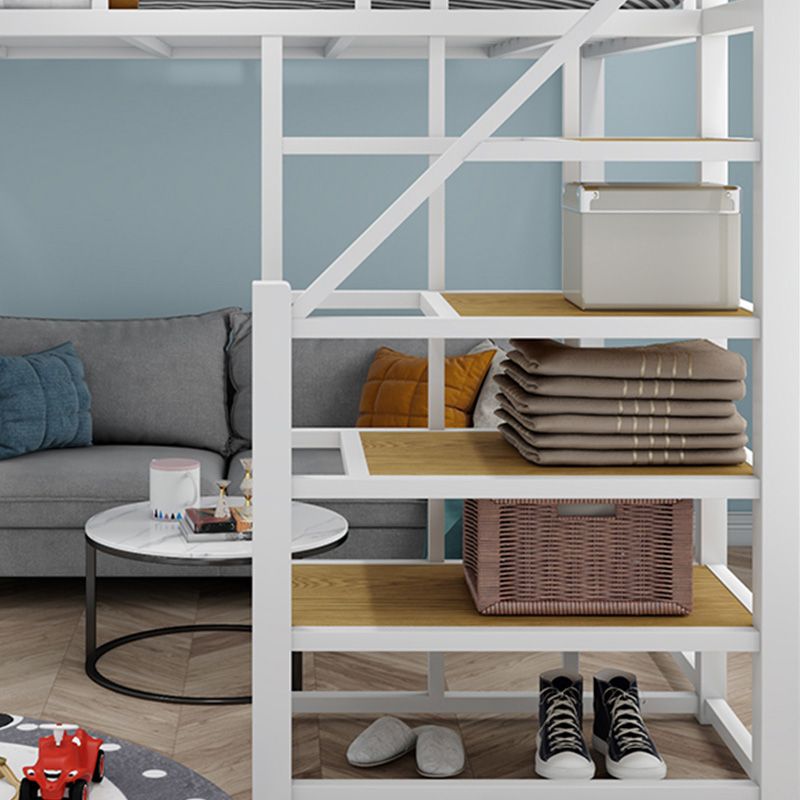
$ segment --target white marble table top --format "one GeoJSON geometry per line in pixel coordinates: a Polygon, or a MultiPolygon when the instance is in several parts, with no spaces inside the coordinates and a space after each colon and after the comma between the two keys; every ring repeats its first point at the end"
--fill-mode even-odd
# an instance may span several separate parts
{"type": "MultiPolygon", "coordinates": [[[[151,518],[148,501],[113,508],[93,516],[85,525],[87,538],[104,549],[157,560],[238,561],[252,559],[252,541],[187,542],[180,530],[179,523],[158,521],[151,518]]],[[[295,556],[301,556],[305,553],[334,545],[345,537],[348,531],[348,522],[340,515],[322,507],[293,501],[292,508],[293,527],[291,552],[295,556]]],[[[216,497],[203,497],[202,506],[214,506],[216,497]]],[[[230,505],[243,505],[243,498],[231,497],[230,505]]],[[[261,535],[269,537],[278,535],[276,531],[267,530],[261,535]]]]}

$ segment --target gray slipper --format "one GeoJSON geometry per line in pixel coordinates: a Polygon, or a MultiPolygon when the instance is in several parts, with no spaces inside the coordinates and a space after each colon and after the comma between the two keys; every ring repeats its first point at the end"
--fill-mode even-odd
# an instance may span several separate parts
{"type": "Polygon", "coordinates": [[[364,768],[379,766],[395,760],[409,753],[415,746],[417,739],[416,734],[404,723],[396,718],[387,716],[378,719],[367,728],[352,742],[347,751],[347,761],[353,766],[364,768]]]}
{"type": "Polygon", "coordinates": [[[465,757],[463,745],[461,738],[457,732],[449,728],[440,726],[426,725],[414,729],[417,739],[416,756],[417,770],[420,775],[431,778],[444,778],[453,777],[461,773],[465,766],[465,757]]]}

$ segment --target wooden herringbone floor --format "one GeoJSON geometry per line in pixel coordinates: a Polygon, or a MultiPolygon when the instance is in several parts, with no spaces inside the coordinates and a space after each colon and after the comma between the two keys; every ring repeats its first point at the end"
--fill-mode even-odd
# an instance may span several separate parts
{"type": "MultiPolygon", "coordinates": [[[[91,683],[83,674],[83,585],[77,580],[34,581],[1,580],[0,585],[0,711],[58,720],[79,722],[153,748],[204,774],[238,800],[250,800],[250,708],[238,706],[210,708],[157,704],[113,694],[91,683]]],[[[179,693],[214,694],[246,692],[249,685],[249,642],[240,635],[198,634],[137,643],[108,655],[102,662],[107,676],[144,688],[179,693]]],[[[249,584],[245,581],[209,580],[120,580],[100,582],[100,641],[144,628],[200,622],[246,622],[249,616],[249,584]]],[[[532,762],[536,725],[529,717],[456,717],[444,721],[458,728],[467,746],[467,777],[533,777],[532,762]]],[[[305,659],[305,680],[307,689],[424,689],[424,656],[369,654],[319,654],[305,659]]],[[[715,734],[688,719],[653,720],[651,729],[674,777],[744,777],[715,734]]],[[[297,718],[295,725],[295,772],[298,777],[364,777],[347,766],[343,755],[348,743],[370,719],[331,716],[297,718]]],[[[550,654],[460,654],[447,657],[447,687],[457,690],[497,689],[524,690],[535,688],[539,672],[559,662],[550,654]]],[[[602,655],[584,654],[581,668],[587,678],[600,666],[617,666],[636,671],[643,688],[657,690],[689,688],[668,657],[660,654],[602,655]]],[[[729,658],[729,698],[746,723],[750,720],[750,657],[739,655],[729,658]]],[[[369,777],[415,777],[413,757],[369,773],[369,777]]],[[[732,551],[731,562],[748,581],[749,551],[732,551]]]]}

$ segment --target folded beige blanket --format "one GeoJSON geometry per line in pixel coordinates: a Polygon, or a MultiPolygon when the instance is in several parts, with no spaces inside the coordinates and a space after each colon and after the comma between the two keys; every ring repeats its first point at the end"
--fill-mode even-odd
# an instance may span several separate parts
{"type": "Polygon", "coordinates": [[[720,435],[745,433],[747,421],[737,413],[727,417],[687,417],[579,414],[549,414],[541,415],[529,414],[517,408],[506,395],[501,392],[495,396],[499,407],[513,416],[528,430],[542,433],[662,435],[720,435]]]}
{"type": "Polygon", "coordinates": [[[746,447],[748,439],[745,433],[717,435],[632,435],[557,433],[542,433],[529,430],[512,414],[502,409],[498,409],[495,414],[505,423],[509,424],[526,443],[537,449],[580,450],[728,450],[746,447]]]}
{"type": "Polygon", "coordinates": [[[509,425],[503,424],[500,429],[507,441],[516,448],[525,459],[540,466],[574,466],[578,467],[623,466],[699,466],[704,465],[717,466],[742,464],[746,459],[745,449],[727,450],[561,450],[538,449],[527,444],[509,425]]]}
{"type": "Polygon", "coordinates": [[[745,384],[743,380],[663,380],[586,377],[564,377],[531,375],[510,360],[504,360],[501,365],[507,375],[517,382],[525,391],[536,394],[563,397],[580,397],[647,400],[652,399],[723,400],[741,400],[745,394],[745,384]]]}
{"type": "Polygon", "coordinates": [[[744,380],[746,376],[746,361],[740,354],[722,348],[706,340],[700,340],[622,348],[586,348],[574,347],[546,339],[514,339],[510,342],[515,349],[507,356],[530,374],[544,375],[666,380],[744,380]]]}
{"type": "Polygon", "coordinates": [[[493,378],[502,391],[518,410],[528,414],[545,415],[560,415],[565,414],[588,415],[674,416],[685,417],[715,417],[728,418],[736,414],[736,407],[732,401],[692,400],[671,400],[612,399],[571,397],[548,397],[528,393],[513,380],[505,375],[499,374],[493,378]]]}

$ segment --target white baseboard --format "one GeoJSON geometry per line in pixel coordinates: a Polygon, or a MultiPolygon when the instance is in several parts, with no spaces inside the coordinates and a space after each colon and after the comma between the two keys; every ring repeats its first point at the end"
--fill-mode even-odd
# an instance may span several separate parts
{"type": "Polygon", "coordinates": [[[752,528],[753,520],[751,511],[731,511],[728,515],[728,540],[730,546],[752,546],[752,528]]]}

